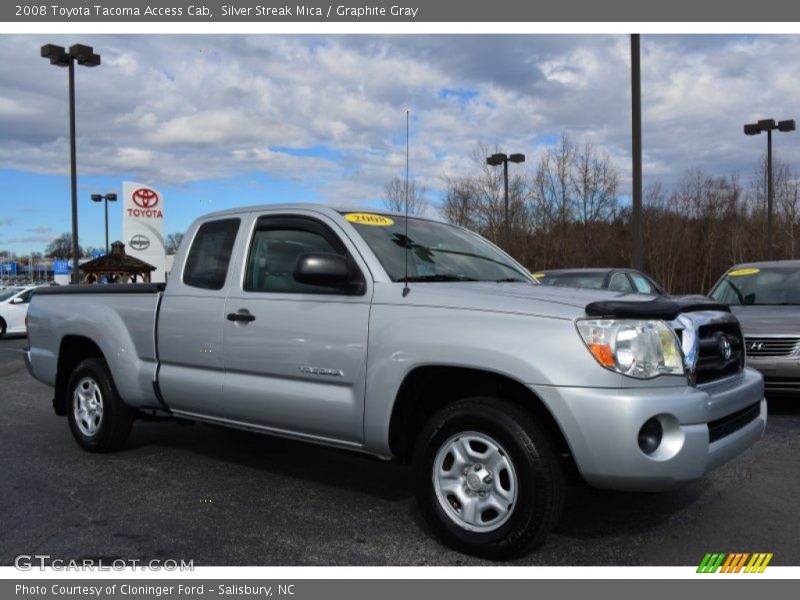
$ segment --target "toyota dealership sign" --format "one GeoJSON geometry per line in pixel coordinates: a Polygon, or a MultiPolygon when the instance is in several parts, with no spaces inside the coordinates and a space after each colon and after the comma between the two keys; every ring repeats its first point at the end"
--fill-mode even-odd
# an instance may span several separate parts
{"type": "Polygon", "coordinates": [[[136,189],[132,192],[131,197],[134,207],[128,207],[128,212],[130,216],[136,217],[159,218],[163,218],[163,214],[159,205],[160,198],[158,193],[154,190],[146,187],[141,187],[136,189]]]}
{"type": "Polygon", "coordinates": [[[123,182],[123,234],[127,253],[156,267],[151,276],[153,282],[163,282],[165,278],[164,218],[164,203],[162,194],[152,186],[130,182],[123,182]]]}

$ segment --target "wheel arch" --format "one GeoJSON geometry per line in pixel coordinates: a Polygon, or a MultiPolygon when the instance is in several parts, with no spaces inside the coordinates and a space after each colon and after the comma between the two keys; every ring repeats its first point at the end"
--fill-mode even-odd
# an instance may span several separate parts
{"type": "Polygon", "coordinates": [[[72,372],[79,363],[88,358],[105,358],[102,351],[96,343],[88,337],[76,335],[66,335],[61,341],[59,347],[56,376],[55,393],[53,400],[53,407],[56,414],[64,417],[67,413],[67,402],[66,391],[72,372]]]}
{"type": "Polygon", "coordinates": [[[424,423],[432,414],[447,404],[469,397],[480,396],[493,396],[511,401],[527,413],[546,431],[559,455],[572,457],[570,447],[564,434],[551,412],[540,398],[524,384],[506,375],[477,368],[429,365],[415,368],[406,375],[399,389],[393,406],[389,429],[389,445],[393,455],[405,462],[410,461],[416,438],[424,423]]]}

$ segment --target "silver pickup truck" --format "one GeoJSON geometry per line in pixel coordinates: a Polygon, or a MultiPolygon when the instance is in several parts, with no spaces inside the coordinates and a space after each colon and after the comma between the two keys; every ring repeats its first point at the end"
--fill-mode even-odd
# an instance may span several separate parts
{"type": "Polygon", "coordinates": [[[103,452],[122,448],[137,415],[161,415],[281,435],[415,464],[418,502],[432,528],[454,548],[494,559],[514,557],[541,544],[558,519],[563,500],[565,473],[578,473],[592,486],[654,492],[690,482],[746,449],[763,435],[767,416],[761,374],[747,367],[740,326],[726,306],[700,299],[685,300],[539,285],[521,265],[475,233],[436,221],[390,214],[339,211],[319,205],[275,205],[216,212],[194,222],[179,249],[168,284],[92,285],[45,289],[34,293],[28,316],[28,368],[34,377],[54,388],[54,412],[66,416],[76,441],[88,451],[103,452]]]}

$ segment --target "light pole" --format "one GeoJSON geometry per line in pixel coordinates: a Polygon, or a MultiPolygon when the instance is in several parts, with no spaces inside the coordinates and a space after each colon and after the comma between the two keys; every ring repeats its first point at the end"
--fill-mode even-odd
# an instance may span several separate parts
{"type": "Polygon", "coordinates": [[[632,208],[631,219],[632,241],[632,266],[636,269],[643,270],[643,241],[642,218],[642,132],[641,109],[640,34],[631,34],[631,56],[632,142],[632,208]]]}
{"type": "Polygon", "coordinates": [[[523,163],[526,155],[519,153],[509,155],[502,153],[495,153],[486,159],[488,165],[493,166],[498,166],[502,164],[504,168],[504,236],[507,245],[510,240],[509,202],[508,162],[519,163],[523,163]]]}
{"type": "Polygon", "coordinates": [[[751,124],[744,124],[744,133],[749,136],[758,135],[763,132],[767,132],[767,256],[767,260],[772,260],[773,256],[772,222],[773,220],[773,180],[772,157],[772,130],[777,130],[783,132],[795,131],[795,120],[786,120],[777,122],[773,119],[764,119],[751,124]]]}
{"type": "Polygon", "coordinates": [[[100,66],[101,59],[100,55],[94,53],[92,47],[76,44],[70,47],[68,51],[59,45],[48,44],[41,47],[41,56],[50,60],[51,65],[68,68],[69,92],[70,157],[71,165],[72,236],[72,252],[74,264],[73,275],[73,283],[78,283],[79,279],[78,268],[79,264],[77,189],[76,145],[75,122],[75,98],[74,67],[76,60],[79,65],[91,67],[100,66]]]}
{"type": "Polygon", "coordinates": [[[105,249],[107,255],[109,251],[108,219],[108,201],[115,202],[117,199],[117,193],[108,193],[104,195],[94,194],[90,195],[93,202],[104,202],[105,208],[105,249]]]}

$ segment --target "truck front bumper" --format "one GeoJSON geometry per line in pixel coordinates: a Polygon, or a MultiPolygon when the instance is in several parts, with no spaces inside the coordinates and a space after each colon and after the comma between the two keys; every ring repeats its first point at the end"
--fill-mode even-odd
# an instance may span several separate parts
{"type": "Polygon", "coordinates": [[[579,470],[589,484],[602,488],[633,491],[656,491],[676,487],[696,480],[712,469],[737,456],[763,436],[768,418],[762,376],[749,367],[737,376],[702,387],[667,387],[604,389],[533,385],[529,386],[545,403],[560,425],[579,470]],[[639,431],[649,419],[657,419],[663,432],[660,444],[650,455],[643,452],[639,444],[639,431]]]}

